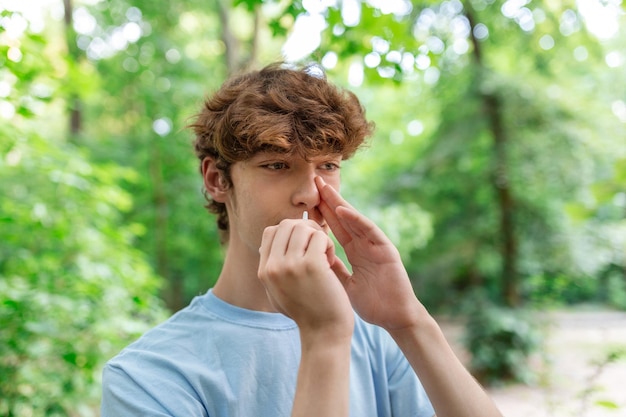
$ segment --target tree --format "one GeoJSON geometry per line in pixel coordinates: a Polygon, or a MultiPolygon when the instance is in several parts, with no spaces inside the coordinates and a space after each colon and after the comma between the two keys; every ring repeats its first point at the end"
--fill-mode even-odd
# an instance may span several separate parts
{"type": "Polygon", "coordinates": [[[64,102],[53,99],[62,88],[63,80],[57,77],[59,60],[47,52],[54,46],[45,37],[31,32],[21,13],[4,11],[0,23],[1,76],[4,92],[0,101],[0,117],[12,120],[0,124],[0,181],[3,185],[0,200],[0,326],[3,342],[0,346],[0,414],[12,416],[38,416],[67,415],[79,410],[86,416],[98,405],[100,372],[105,361],[145,330],[164,318],[164,309],[155,295],[159,282],[143,255],[133,247],[139,225],[124,222],[123,215],[132,205],[131,196],[117,184],[122,181],[132,182],[137,178],[134,171],[109,164],[92,163],[88,153],[65,140],[64,129],[54,130],[48,118],[63,114],[64,102]]]}
{"type": "Polygon", "coordinates": [[[216,88],[230,74],[261,59],[266,60],[280,47],[280,40],[273,40],[262,24],[263,14],[260,6],[231,5],[221,0],[207,2],[191,0],[159,4],[149,1],[129,3],[120,0],[77,9],[82,15],[89,16],[94,23],[79,36],[79,43],[104,89],[84,100],[85,127],[82,133],[84,145],[91,149],[97,160],[112,161],[146,174],[145,178],[124,187],[134,195],[135,204],[125,220],[145,225],[144,233],[138,241],[139,247],[147,253],[158,274],[166,279],[163,296],[171,310],[175,311],[186,305],[190,298],[212,286],[219,274],[222,254],[212,215],[203,215],[202,183],[191,145],[191,132],[185,128],[199,108],[204,95],[216,88]]]}
{"type": "MultiPolygon", "coordinates": [[[[535,3],[528,5],[513,3],[455,2],[385,3],[362,1],[348,14],[346,4],[320,11],[328,22],[319,46],[312,54],[323,63],[332,62],[330,72],[363,72],[368,87],[385,80],[401,85],[396,94],[410,96],[416,105],[403,108],[431,124],[423,128],[426,139],[414,141],[413,158],[392,171],[397,177],[384,185],[382,201],[412,201],[433,214],[435,236],[424,250],[414,252],[409,266],[421,289],[428,293],[439,287],[439,301],[458,296],[449,287],[487,286],[495,297],[509,305],[520,305],[525,287],[524,278],[561,271],[568,274],[593,276],[598,270],[585,269],[572,252],[579,243],[563,213],[566,207],[585,194],[593,183],[623,157],[624,149],[612,134],[605,139],[605,132],[623,130],[623,122],[608,111],[607,103],[624,101],[611,87],[605,60],[613,47],[586,32],[585,16],[572,4],[535,3]],[[601,73],[592,83],[585,73],[601,73]],[[420,102],[428,105],[430,115],[419,106],[420,102]],[[608,144],[602,149],[591,144],[600,142],[608,144]],[[558,238],[566,233],[570,239],[558,238]]],[[[382,178],[389,166],[381,161],[383,141],[378,153],[382,178]]]]}

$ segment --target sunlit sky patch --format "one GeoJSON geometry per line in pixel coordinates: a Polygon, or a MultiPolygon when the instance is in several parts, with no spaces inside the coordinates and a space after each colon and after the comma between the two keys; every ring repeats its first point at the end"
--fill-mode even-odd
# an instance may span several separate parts
{"type": "MultiPolygon", "coordinates": [[[[324,16],[329,7],[341,6],[341,13],[345,27],[359,24],[362,2],[379,9],[381,13],[405,16],[413,10],[409,0],[313,0],[303,0],[302,5],[307,12],[297,18],[292,32],[283,48],[284,58],[288,61],[297,61],[304,58],[317,49],[321,41],[321,34],[327,27],[324,16]]],[[[109,33],[91,38],[96,28],[97,23],[92,15],[83,7],[77,7],[74,13],[74,27],[83,43],[82,47],[92,59],[105,58],[135,42],[145,34],[146,28],[140,25],[141,13],[139,9],[131,7],[139,15],[127,16],[130,21],[109,33]]],[[[59,0],[1,0],[1,8],[20,12],[22,16],[4,17],[2,23],[8,36],[16,40],[27,28],[36,33],[43,31],[47,14],[58,20],[63,19],[63,2],[59,0]]],[[[577,5],[588,30],[600,39],[610,39],[619,32],[619,17],[623,12],[620,0],[577,0],[577,5]]],[[[533,31],[536,25],[545,19],[545,15],[540,9],[528,10],[530,0],[508,0],[501,5],[502,14],[516,21],[524,31],[533,31]]],[[[457,40],[452,44],[456,54],[462,54],[470,47],[465,39],[470,26],[459,17],[459,21],[453,21],[453,31],[457,40]]],[[[566,36],[578,30],[580,23],[573,12],[566,11],[561,18],[560,31],[566,36]]],[[[381,51],[379,46],[373,45],[373,51],[364,62],[367,67],[375,67],[395,51],[381,51]]],[[[607,65],[614,67],[624,64],[624,55],[615,53],[607,55],[607,65]]],[[[433,53],[442,48],[440,38],[430,36],[426,40],[428,48],[433,53]]],[[[462,6],[460,0],[451,0],[443,3],[449,12],[459,13],[462,6]]],[[[474,29],[475,37],[482,39],[489,36],[486,26],[477,25],[474,29]]],[[[425,70],[431,64],[418,54],[415,58],[417,68],[425,70]]],[[[545,49],[553,48],[553,38],[543,36],[540,46],[545,49]]],[[[19,48],[11,48],[9,59],[19,62],[21,55],[19,48]]],[[[579,50],[574,54],[580,61],[586,57],[586,51],[579,50]]],[[[82,5],[96,4],[102,0],[81,0],[82,5]]],[[[336,65],[336,57],[328,57],[326,64],[336,65]]],[[[399,57],[397,62],[406,62],[408,57],[399,57]]],[[[177,60],[173,52],[168,59],[177,60]]],[[[377,43],[384,44],[384,40],[380,39],[377,43]]]]}
{"type": "MultiPolygon", "coordinates": [[[[318,48],[321,40],[321,33],[327,26],[323,17],[328,8],[338,5],[337,0],[304,0],[303,5],[307,12],[306,17],[297,20],[293,31],[283,49],[283,55],[287,61],[296,61],[302,59],[318,48]]],[[[621,0],[577,0],[578,9],[588,30],[600,39],[610,39],[618,34],[621,9],[621,0]]],[[[533,31],[536,25],[545,20],[545,13],[540,9],[530,10],[527,6],[531,0],[507,0],[501,7],[502,14],[516,21],[523,31],[533,31]]],[[[404,0],[364,0],[369,4],[380,9],[381,13],[393,14],[402,16],[411,12],[411,2],[404,0]]],[[[344,25],[351,26],[358,24],[360,17],[360,0],[342,0],[341,11],[344,25]]],[[[561,18],[560,30],[563,35],[567,36],[580,29],[580,23],[572,11],[566,11],[561,18]]],[[[467,41],[462,42],[462,33],[470,28],[460,20],[455,25],[459,41],[454,43],[455,52],[461,54],[469,48],[467,41]]],[[[377,45],[373,44],[373,52],[365,57],[365,65],[369,67],[377,66],[381,61],[381,56],[388,52],[380,52],[377,45]]],[[[488,37],[487,27],[479,23],[474,29],[474,34],[479,40],[488,37]]],[[[551,49],[554,45],[554,39],[548,35],[541,38],[540,46],[544,49],[551,49]]],[[[435,44],[441,39],[430,36],[427,41],[430,50],[434,52],[442,46],[435,44]]],[[[417,68],[424,69],[428,67],[424,58],[419,56],[416,58],[417,68]]],[[[460,1],[448,1],[447,5],[451,8],[462,6],[460,1]]],[[[580,50],[576,54],[576,58],[581,60],[586,58],[586,51],[580,50]]],[[[615,57],[606,64],[615,65],[615,57]]],[[[432,19],[436,18],[433,12],[432,19]]]]}
{"type": "Polygon", "coordinates": [[[621,8],[622,0],[578,0],[577,3],[578,8],[584,19],[588,30],[600,39],[608,39],[615,36],[619,29],[619,16],[623,12],[621,8]]]}

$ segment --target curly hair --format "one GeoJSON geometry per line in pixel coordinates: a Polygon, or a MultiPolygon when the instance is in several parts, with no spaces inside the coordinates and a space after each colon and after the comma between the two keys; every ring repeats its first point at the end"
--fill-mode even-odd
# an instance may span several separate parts
{"type": "MultiPolygon", "coordinates": [[[[329,153],[342,155],[343,159],[349,159],[373,132],[374,124],[365,118],[365,110],[354,93],[332,85],[318,66],[290,68],[280,63],[274,63],[258,71],[253,71],[233,78],[225,82],[219,90],[205,100],[200,112],[190,126],[195,133],[194,148],[201,165],[206,157],[214,158],[217,168],[221,170],[228,187],[233,185],[229,168],[235,162],[247,160],[260,151],[295,152],[306,158],[329,153]]],[[[228,217],[225,204],[213,201],[204,189],[208,210],[217,215],[217,224],[221,233],[228,234],[228,217]]]]}

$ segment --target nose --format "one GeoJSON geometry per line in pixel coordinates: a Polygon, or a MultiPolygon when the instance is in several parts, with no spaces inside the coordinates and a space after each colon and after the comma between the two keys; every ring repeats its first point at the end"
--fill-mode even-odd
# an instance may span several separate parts
{"type": "Polygon", "coordinates": [[[315,181],[316,174],[314,169],[307,169],[298,176],[292,196],[292,203],[299,208],[311,210],[319,205],[321,198],[315,181]]]}

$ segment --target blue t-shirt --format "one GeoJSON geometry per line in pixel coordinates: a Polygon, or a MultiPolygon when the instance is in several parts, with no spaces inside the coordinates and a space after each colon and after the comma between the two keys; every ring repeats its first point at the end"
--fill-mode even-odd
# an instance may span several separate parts
{"type": "MultiPolygon", "coordinates": [[[[149,331],[107,363],[103,375],[102,417],[157,416],[200,417],[288,417],[291,413],[301,352],[298,328],[294,321],[281,314],[247,310],[226,303],[210,292],[195,298],[189,306],[174,315],[167,321],[149,331]]],[[[434,411],[418,379],[402,353],[385,330],[362,321],[357,315],[352,344],[350,378],[350,415],[355,417],[384,416],[413,417],[433,417],[434,411]]]]}

